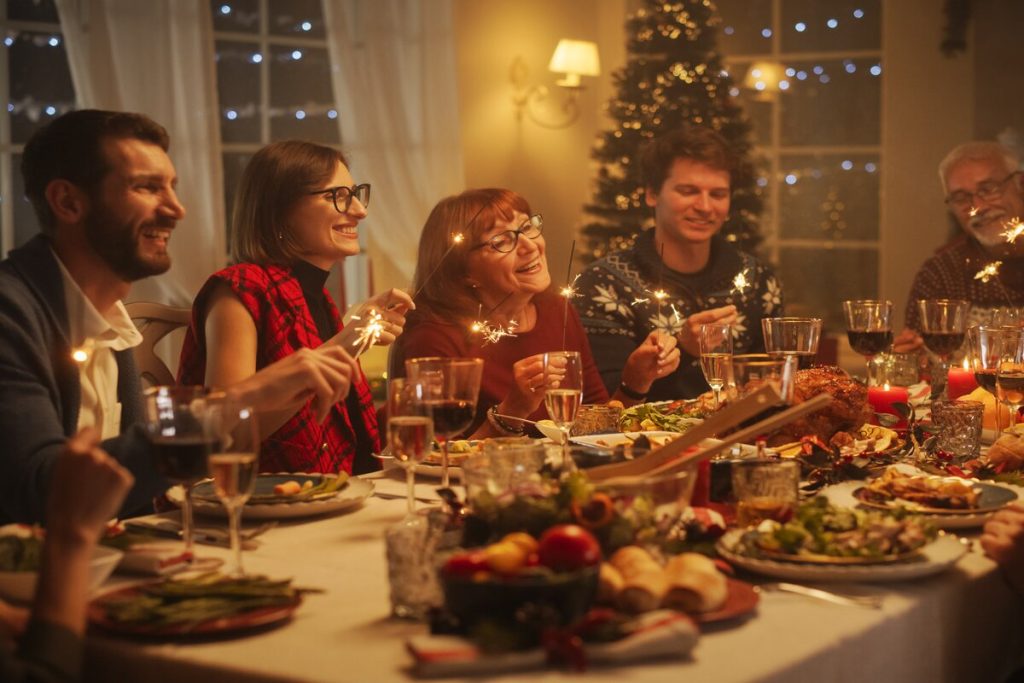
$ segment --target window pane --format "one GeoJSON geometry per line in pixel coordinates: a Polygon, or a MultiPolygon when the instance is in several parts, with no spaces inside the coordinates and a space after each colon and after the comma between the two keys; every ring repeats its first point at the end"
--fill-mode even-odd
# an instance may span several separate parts
{"type": "Polygon", "coordinates": [[[227,31],[251,33],[259,33],[259,0],[210,0],[210,5],[215,31],[227,31]]]}
{"type": "Polygon", "coordinates": [[[269,6],[270,20],[269,31],[271,35],[281,35],[290,36],[299,35],[308,37],[321,38],[325,37],[321,0],[269,0],[269,6]]]}
{"type": "Polygon", "coordinates": [[[10,90],[11,133],[13,143],[25,143],[34,131],[56,116],[72,109],[75,98],[62,37],[59,33],[23,32],[8,32],[7,38],[11,43],[8,47],[10,90]]]}
{"type": "Polygon", "coordinates": [[[220,122],[222,141],[229,142],[260,142],[260,86],[259,63],[263,58],[256,43],[216,41],[216,58],[218,97],[221,117],[220,122]]]}
{"type": "Polygon", "coordinates": [[[729,69],[736,80],[731,94],[739,99],[742,107],[753,126],[753,140],[755,144],[767,146],[772,145],[772,107],[774,103],[774,98],[766,98],[755,91],[741,86],[744,74],[747,70],[747,65],[738,65],[736,69],[729,69]]]}
{"type": "Polygon", "coordinates": [[[718,42],[721,53],[728,55],[751,54],[763,54],[771,52],[772,38],[771,0],[718,0],[717,5],[722,22],[719,27],[718,42]]]}
{"type": "Polygon", "coordinates": [[[783,283],[787,315],[813,315],[823,318],[826,333],[843,333],[845,326],[841,304],[844,299],[871,298],[877,296],[878,278],[877,251],[872,249],[836,249],[781,247],[779,273],[783,283]]]}
{"type": "Polygon", "coordinates": [[[12,159],[12,194],[14,225],[14,247],[20,246],[39,233],[39,225],[34,211],[31,204],[24,196],[24,183],[21,171],[21,154],[13,154],[12,159]]]}
{"type": "Polygon", "coordinates": [[[880,0],[829,0],[825,2],[818,0],[782,0],[782,52],[835,51],[855,49],[879,49],[881,45],[881,13],[880,0]]]}
{"type": "Polygon", "coordinates": [[[797,61],[787,64],[784,72],[789,84],[788,89],[778,96],[782,109],[782,145],[876,145],[880,143],[880,119],[881,65],[878,59],[860,59],[797,61]]]}
{"type": "Polygon", "coordinates": [[[7,0],[7,18],[13,20],[47,22],[58,23],[59,19],[55,3],[51,0],[7,0]]]}
{"type": "Polygon", "coordinates": [[[340,137],[330,78],[330,67],[326,49],[301,47],[273,47],[271,52],[270,75],[271,109],[271,139],[302,138],[325,144],[338,144],[340,137]]]}
{"type": "MultiPolygon", "coordinates": [[[[224,153],[222,157],[224,174],[224,190],[226,213],[226,224],[230,233],[231,219],[235,197],[243,170],[253,155],[246,153],[224,153]]],[[[228,248],[230,248],[230,234],[228,238],[228,248]]]]}
{"type": "Polygon", "coordinates": [[[780,219],[781,237],[826,240],[878,240],[879,210],[879,160],[877,155],[868,154],[844,155],[781,155],[780,160],[780,219]]]}

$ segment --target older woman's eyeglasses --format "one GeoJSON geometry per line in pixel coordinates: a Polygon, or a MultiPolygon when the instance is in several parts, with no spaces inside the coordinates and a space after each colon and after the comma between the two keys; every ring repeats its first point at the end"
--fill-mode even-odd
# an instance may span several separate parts
{"type": "Polygon", "coordinates": [[[533,239],[537,238],[542,233],[543,221],[541,214],[534,214],[521,224],[518,229],[504,231],[479,244],[475,245],[472,250],[489,246],[494,250],[500,253],[509,253],[516,248],[520,235],[533,239]]]}
{"type": "Polygon", "coordinates": [[[950,194],[945,200],[947,204],[961,209],[974,206],[976,197],[982,200],[990,201],[997,199],[1001,196],[1008,181],[1016,176],[1016,172],[1010,174],[1001,180],[992,180],[980,182],[973,193],[965,190],[961,190],[950,194]]]}
{"type": "Polygon", "coordinates": [[[370,184],[360,184],[349,187],[345,186],[340,186],[313,191],[308,193],[311,195],[324,195],[328,194],[331,196],[335,209],[340,213],[344,214],[348,212],[353,198],[357,198],[364,208],[368,207],[371,188],[370,184]]]}

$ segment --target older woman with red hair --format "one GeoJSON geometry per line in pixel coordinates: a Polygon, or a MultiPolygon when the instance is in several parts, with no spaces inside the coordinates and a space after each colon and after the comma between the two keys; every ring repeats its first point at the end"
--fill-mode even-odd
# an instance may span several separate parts
{"type": "MultiPolygon", "coordinates": [[[[551,289],[541,214],[533,213],[526,199],[507,189],[474,189],[438,202],[428,218],[421,234],[414,286],[417,309],[410,314],[405,332],[393,348],[389,376],[403,376],[405,358],[428,356],[483,358],[485,362],[476,419],[468,432],[478,438],[522,432],[521,423],[506,416],[536,420],[545,418],[543,353],[565,349],[580,352],[583,362],[585,404],[607,401],[608,395],[592,357],[590,346],[575,309],[551,289]],[[490,344],[471,328],[482,316],[490,326],[512,328],[513,334],[490,344]],[[463,241],[452,246],[454,233],[463,235],[463,241]]],[[[653,332],[629,357],[623,370],[623,381],[640,395],[653,381],[674,371],[680,362],[675,338],[653,332]]],[[[615,397],[628,405],[637,401],[617,391],[615,397]]]]}

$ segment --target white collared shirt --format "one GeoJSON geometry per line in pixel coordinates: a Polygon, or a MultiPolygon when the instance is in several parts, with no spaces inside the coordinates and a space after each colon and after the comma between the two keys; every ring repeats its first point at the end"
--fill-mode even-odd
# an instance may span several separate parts
{"type": "Polygon", "coordinates": [[[104,439],[119,435],[121,430],[121,405],[117,396],[118,369],[114,352],[132,348],[142,342],[142,336],[131,320],[122,302],[117,301],[106,317],[100,314],[84,294],[55,253],[61,273],[69,324],[69,340],[80,370],[81,396],[77,429],[89,426],[96,428],[104,439]]]}

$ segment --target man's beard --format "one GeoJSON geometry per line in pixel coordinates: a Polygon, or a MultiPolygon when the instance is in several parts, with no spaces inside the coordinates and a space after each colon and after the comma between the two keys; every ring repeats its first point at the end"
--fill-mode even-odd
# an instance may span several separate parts
{"type": "Polygon", "coordinates": [[[161,226],[156,223],[148,223],[140,226],[137,233],[130,224],[119,224],[113,214],[103,204],[95,204],[84,221],[84,230],[87,241],[113,272],[126,282],[132,282],[166,272],[170,268],[171,262],[170,255],[166,253],[149,260],[142,259],[139,252],[139,240],[144,239],[141,232],[150,227],[173,227],[174,220],[169,221],[171,225],[161,226]]]}
{"type": "Polygon", "coordinates": [[[1004,211],[994,209],[969,218],[965,227],[967,231],[985,247],[992,248],[1005,244],[1006,240],[1003,233],[1008,217],[1004,211]]]}

